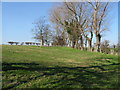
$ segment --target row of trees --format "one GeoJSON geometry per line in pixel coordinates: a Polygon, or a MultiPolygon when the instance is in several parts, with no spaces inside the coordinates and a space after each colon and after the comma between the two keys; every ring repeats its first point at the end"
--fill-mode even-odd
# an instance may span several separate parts
{"type": "Polygon", "coordinates": [[[109,6],[109,3],[107,2],[62,2],[64,3],[59,3],[59,5],[56,5],[52,8],[51,9],[50,13],[49,18],[52,24],[52,30],[51,29],[51,28],[47,21],[43,18],[39,19],[38,21],[33,24],[35,24],[35,28],[33,30],[35,36],[33,37],[36,39],[42,42],[42,44],[49,41],[52,41],[53,45],[59,45],[63,46],[65,45],[70,47],[79,49],[83,50],[87,48],[89,51],[93,51],[92,50],[94,46],[94,48],[96,52],[100,52],[101,47],[102,47],[101,43],[102,33],[107,30],[107,26],[106,23],[108,23],[107,18],[109,6]],[[93,46],[93,37],[96,40],[93,46]],[[52,32],[50,31],[54,31],[52,32]]]}
{"type": "Polygon", "coordinates": [[[101,37],[102,36],[101,33],[106,30],[106,25],[105,27],[107,11],[108,7],[108,2],[63,2],[65,3],[61,3],[61,5],[55,6],[53,9],[52,7],[50,19],[54,24],[55,26],[58,30],[57,30],[59,34],[58,35],[59,37],[63,37],[63,39],[68,41],[69,44],[72,43],[72,47],[74,48],[78,48],[82,50],[87,47],[88,47],[91,52],[92,48],[92,40],[94,36],[96,40],[95,46],[94,46],[97,52],[99,52],[100,51],[101,37]],[[66,35],[63,35],[64,34],[66,35]]]}

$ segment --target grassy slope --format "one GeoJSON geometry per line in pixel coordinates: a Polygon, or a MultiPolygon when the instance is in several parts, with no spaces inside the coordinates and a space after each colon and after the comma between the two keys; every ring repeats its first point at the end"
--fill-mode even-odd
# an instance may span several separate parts
{"type": "Polygon", "coordinates": [[[46,47],[26,46],[10,46],[4,45],[3,48],[3,58],[2,56],[3,64],[3,88],[64,88],[110,88],[114,88],[118,87],[118,65],[119,67],[118,61],[118,57],[113,55],[107,55],[105,54],[92,52],[82,51],[70,48],[62,47],[46,47]]]}

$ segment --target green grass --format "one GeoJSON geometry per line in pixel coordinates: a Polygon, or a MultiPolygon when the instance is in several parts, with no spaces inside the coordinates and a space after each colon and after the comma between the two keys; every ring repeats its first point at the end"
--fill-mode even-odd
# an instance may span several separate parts
{"type": "Polygon", "coordinates": [[[2,66],[3,70],[2,73],[3,78],[2,85],[3,83],[3,88],[11,89],[16,88],[117,88],[119,87],[118,78],[119,74],[118,70],[120,63],[118,63],[118,56],[92,52],[82,51],[76,49],[64,47],[47,47],[27,46],[17,46],[3,45],[2,48],[2,66]]]}

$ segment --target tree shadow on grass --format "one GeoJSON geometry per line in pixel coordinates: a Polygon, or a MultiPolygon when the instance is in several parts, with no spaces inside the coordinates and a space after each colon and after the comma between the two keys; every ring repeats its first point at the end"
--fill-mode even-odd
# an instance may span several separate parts
{"type": "MultiPolygon", "coordinates": [[[[84,88],[102,88],[100,87],[106,88],[110,88],[110,87],[114,88],[118,88],[119,86],[117,81],[118,69],[117,71],[118,67],[116,66],[120,65],[120,63],[114,63],[106,65],[97,66],[81,67],[61,67],[57,66],[51,67],[43,66],[39,64],[33,63],[3,63],[2,66],[3,67],[2,69],[3,71],[16,70],[21,70],[34,71],[43,72],[43,74],[42,75],[38,75],[25,82],[24,83],[26,83],[34,79],[36,79],[43,76],[49,76],[60,75],[63,77],[54,81],[49,82],[50,85],[58,83],[55,87],[54,85],[53,88],[70,88],[76,86],[84,88]]],[[[13,88],[21,84],[24,82],[20,82],[20,83],[7,88],[8,89],[13,88]]]]}

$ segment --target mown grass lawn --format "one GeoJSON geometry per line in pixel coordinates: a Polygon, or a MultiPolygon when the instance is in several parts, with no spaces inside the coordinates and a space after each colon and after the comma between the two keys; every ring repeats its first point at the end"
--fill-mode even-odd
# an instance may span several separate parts
{"type": "Polygon", "coordinates": [[[76,49],[64,47],[47,47],[27,46],[19,46],[3,45],[2,48],[2,77],[3,81],[2,82],[3,86],[2,87],[7,89],[20,88],[118,88],[119,86],[118,80],[119,72],[119,67],[120,63],[118,61],[118,56],[92,52],[82,51],[76,49]]]}

